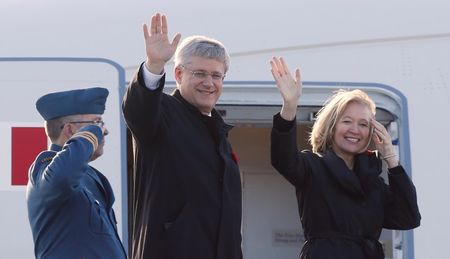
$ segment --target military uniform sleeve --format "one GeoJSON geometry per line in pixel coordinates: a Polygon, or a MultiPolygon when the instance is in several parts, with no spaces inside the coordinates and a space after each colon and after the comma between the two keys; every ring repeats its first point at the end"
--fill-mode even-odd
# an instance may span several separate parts
{"type": "Polygon", "coordinates": [[[282,118],[279,113],[273,116],[273,126],[271,134],[271,162],[274,168],[296,187],[300,187],[304,185],[307,173],[307,167],[303,153],[298,151],[297,145],[296,128],[295,118],[293,121],[287,121],[282,118]]]}
{"type": "Polygon", "coordinates": [[[389,185],[386,190],[387,198],[385,211],[384,228],[393,229],[405,230],[414,228],[420,225],[421,216],[418,208],[416,190],[411,180],[401,165],[393,168],[389,169],[389,185]]]}
{"type": "Polygon", "coordinates": [[[165,76],[163,76],[159,82],[158,88],[154,90],[151,90],[146,87],[143,78],[143,67],[141,64],[140,68],[130,83],[122,103],[122,109],[127,125],[139,143],[148,142],[154,138],[160,124],[161,116],[161,104],[164,93],[162,92],[165,82],[165,76]]]}
{"type": "Polygon", "coordinates": [[[51,161],[44,159],[35,162],[30,175],[30,180],[33,184],[33,188],[41,189],[40,191],[47,201],[57,200],[62,201],[69,198],[71,194],[77,192],[80,187],[80,180],[84,175],[91,157],[96,148],[103,140],[102,128],[94,125],[90,125],[83,128],[69,139],[64,145],[62,150],[55,155],[51,161]]]}

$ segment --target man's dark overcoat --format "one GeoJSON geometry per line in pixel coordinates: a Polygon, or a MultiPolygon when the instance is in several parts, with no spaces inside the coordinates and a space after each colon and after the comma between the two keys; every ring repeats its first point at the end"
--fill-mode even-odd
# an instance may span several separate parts
{"type": "Polygon", "coordinates": [[[305,241],[301,254],[301,258],[315,259],[379,259],[384,257],[381,245],[378,241],[382,228],[403,230],[417,227],[420,223],[420,216],[417,204],[415,187],[401,165],[388,170],[389,185],[385,184],[383,179],[379,176],[382,170],[381,161],[374,153],[361,154],[356,157],[353,173],[346,165],[344,161],[331,151],[321,155],[306,151],[298,152],[296,144],[296,123],[284,120],[278,113],[274,118],[271,149],[272,164],[296,189],[299,213],[304,231],[305,241]]]}
{"type": "Polygon", "coordinates": [[[134,192],[131,206],[133,211],[131,235],[132,241],[132,258],[183,259],[215,258],[220,259],[237,259],[242,257],[241,246],[241,182],[237,162],[227,138],[231,126],[226,125],[216,110],[212,111],[211,117],[203,115],[180,95],[178,90],[172,95],[163,94],[164,76],[160,81],[157,90],[149,90],[144,84],[140,70],[130,84],[123,102],[123,110],[126,121],[135,142],[134,192]]]}

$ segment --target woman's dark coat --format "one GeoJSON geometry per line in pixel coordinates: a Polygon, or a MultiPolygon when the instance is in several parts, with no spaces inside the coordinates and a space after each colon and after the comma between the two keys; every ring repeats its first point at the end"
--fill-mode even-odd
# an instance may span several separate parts
{"type": "Polygon", "coordinates": [[[274,118],[274,124],[272,132],[271,157],[273,166],[296,188],[299,212],[306,240],[301,253],[301,258],[315,259],[359,259],[384,258],[381,245],[378,241],[382,228],[403,230],[415,228],[420,225],[420,216],[417,204],[415,188],[403,168],[399,166],[389,169],[389,185],[386,185],[380,175],[382,168],[382,163],[375,153],[370,152],[356,156],[353,172],[348,168],[343,160],[331,151],[321,155],[306,151],[298,152],[296,144],[296,123],[283,120],[278,113],[274,118]]]}

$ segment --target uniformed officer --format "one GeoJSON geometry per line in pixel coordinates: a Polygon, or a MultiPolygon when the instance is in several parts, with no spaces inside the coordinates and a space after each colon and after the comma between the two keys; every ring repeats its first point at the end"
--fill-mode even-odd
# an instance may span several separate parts
{"type": "Polygon", "coordinates": [[[108,89],[96,87],[92,88],[52,93],[43,96],[37,100],[36,105],[37,109],[45,121],[45,127],[46,133],[52,143],[50,149],[39,154],[30,168],[26,195],[29,221],[31,226],[35,247],[35,258],[106,258],[110,259],[121,258],[126,258],[126,253],[117,233],[116,220],[112,206],[114,202],[114,195],[111,187],[106,177],[97,170],[88,164],[103,154],[104,137],[109,133],[102,119],[108,94],[108,89]]]}

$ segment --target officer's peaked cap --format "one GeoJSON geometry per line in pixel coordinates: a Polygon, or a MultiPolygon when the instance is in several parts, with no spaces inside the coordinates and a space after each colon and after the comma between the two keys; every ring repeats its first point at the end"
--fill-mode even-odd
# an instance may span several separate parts
{"type": "Polygon", "coordinates": [[[37,110],[46,121],[65,116],[81,114],[104,114],[106,100],[109,92],[106,88],[94,87],[95,88],[79,89],[52,93],[44,95],[37,100],[36,105],[37,110]]]}

